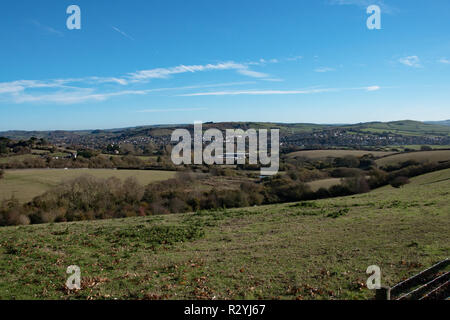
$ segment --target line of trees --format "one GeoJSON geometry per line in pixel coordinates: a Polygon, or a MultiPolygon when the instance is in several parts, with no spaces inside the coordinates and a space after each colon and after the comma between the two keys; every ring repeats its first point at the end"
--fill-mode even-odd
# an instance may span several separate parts
{"type": "Polygon", "coordinates": [[[179,172],[174,179],[142,186],[132,177],[122,181],[116,178],[100,179],[89,176],[83,176],[64,183],[33,199],[30,203],[22,205],[14,198],[3,202],[0,206],[0,226],[12,225],[117,218],[209,210],[309,200],[348,195],[367,192],[374,188],[390,184],[395,187],[400,187],[409,182],[409,178],[429,172],[450,168],[450,161],[440,163],[409,164],[397,170],[388,172],[374,167],[367,171],[357,171],[342,179],[342,183],[326,189],[322,188],[313,192],[305,181],[318,174],[313,168],[310,173],[303,170],[297,172],[292,168],[284,174],[257,181],[250,180],[242,182],[239,187],[232,189],[221,188],[217,186],[207,191],[202,191],[193,187],[196,183],[202,185],[202,181],[196,181],[212,175],[209,173],[179,172]]]}
{"type": "Polygon", "coordinates": [[[96,155],[88,157],[79,156],[75,159],[71,158],[58,158],[47,155],[44,156],[28,157],[17,159],[12,158],[10,161],[0,164],[0,169],[20,169],[43,168],[108,168],[131,169],[143,169],[150,168],[166,170],[176,170],[180,167],[175,167],[169,158],[161,157],[155,160],[142,160],[141,158],[133,156],[116,156],[96,155]]]}

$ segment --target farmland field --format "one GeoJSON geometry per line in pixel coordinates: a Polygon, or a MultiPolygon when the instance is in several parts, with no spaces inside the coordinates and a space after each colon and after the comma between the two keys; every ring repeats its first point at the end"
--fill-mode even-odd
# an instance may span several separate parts
{"type": "Polygon", "coordinates": [[[311,189],[312,191],[316,191],[322,188],[328,189],[329,188],[332,186],[341,184],[341,178],[329,178],[327,179],[322,179],[309,182],[307,184],[311,189]]]}
{"type": "Polygon", "coordinates": [[[442,125],[430,124],[415,121],[406,120],[402,121],[396,121],[385,123],[379,122],[375,122],[353,125],[351,127],[360,129],[361,131],[375,133],[382,133],[386,132],[414,136],[425,135],[440,136],[446,136],[450,135],[450,130],[449,126],[442,125]]]}
{"type": "Polygon", "coordinates": [[[288,157],[303,157],[309,159],[324,159],[328,157],[336,158],[337,157],[352,156],[361,157],[365,155],[371,154],[377,157],[382,157],[393,154],[395,152],[380,151],[376,151],[354,150],[336,150],[330,149],[328,150],[311,150],[299,151],[288,154],[288,157]]]}
{"type": "Polygon", "coordinates": [[[27,159],[39,159],[40,157],[39,155],[27,154],[23,155],[17,155],[6,157],[0,157],[0,164],[13,163],[11,162],[19,161],[19,162],[24,160],[27,159]]]}
{"type": "MultiPolygon", "coordinates": [[[[151,160],[156,161],[158,157],[156,156],[146,156],[136,155],[138,156],[133,156],[135,157],[145,162],[145,161],[149,161],[151,160]]],[[[109,158],[111,157],[116,158],[121,158],[124,156],[122,155],[117,155],[105,154],[101,154],[102,157],[109,158]]]]}
{"type": "MultiPolygon", "coordinates": [[[[416,151],[420,151],[423,146],[423,145],[408,145],[396,146],[392,145],[390,146],[386,146],[386,148],[393,148],[403,150],[407,149],[411,149],[416,151]]],[[[433,150],[446,149],[450,149],[450,145],[424,145],[426,146],[432,148],[433,150]]]]}
{"type": "Polygon", "coordinates": [[[175,172],[165,171],[143,170],[125,170],[103,169],[71,169],[67,170],[61,169],[25,169],[23,170],[6,170],[4,179],[0,180],[0,200],[9,199],[13,194],[20,202],[26,202],[41,194],[65,180],[73,179],[79,176],[88,174],[98,178],[103,178],[116,177],[123,180],[129,177],[135,177],[140,184],[145,185],[149,183],[174,178],[175,172]]]}
{"type": "Polygon", "coordinates": [[[418,162],[425,162],[430,161],[428,162],[450,161],[450,150],[435,150],[433,151],[423,151],[408,153],[397,154],[389,156],[376,160],[377,165],[381,167],[388,165],[393,165],[410,160],[414,160],[418,162]]]}
{"type": "Polygon", "coordinates": [[[448,233],[450,229],[450,168],[413,178],[410,184],[398,189],[387,186],[365,194],[331,199],[226,210],[109,220],[8,227],[0,228],[0,299],[183,299],[364,299],[373,297],[375,293],[365,288],[366,267],[376,264],[382,269],[382,284],[392,285],[447,257],[450,252],[448,233]],[[70,294],[64,288],[67,266],[76,264],[81,268],[82,290],[70,294]]]}

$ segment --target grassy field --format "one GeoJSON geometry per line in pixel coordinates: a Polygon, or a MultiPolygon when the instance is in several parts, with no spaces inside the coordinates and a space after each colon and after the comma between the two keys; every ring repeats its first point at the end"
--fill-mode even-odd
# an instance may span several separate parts
{"type": "MultiPolygon", "coordinates": [[[[389,148],[395,148],[401,150],[410,149],[418,151],[420,151],[423,145],[403,145],[401,146],[386,146],[389,148]]],[[[446,149],[450,149],[450,145],[424,145],[433,149],[434,150],[446,149]]]]}
{"type": "Polygon", "coordinates": [[[31,160],[34,159],[41,159],[43,154],[52,157],[57,157],[62,158],[70,156],[70,154],[65,152],[59,152],[51,153],[47,151],[41,150],[33,150],[33,153],[29,154],[19,155],[13,155],[5,157],[0,157],[0,164],[5,164],[17,162],[22,162],[27,159],[31,160]]]}
{"type": "Polygon", "coordinates": [[[185,299],[365,299],[374,297],[374,293],[365,288],[366,268],[374,263],[382,268],[382,284],[392,285],[447,257],[450,252],[448,233],[450,229],[450,169],[412,178],[412,183],[397,190],[389,186],[360,195],[316,201],[186,214],[1,228],[0,233],[0,299],[185,299]],[[67,278],[66,269],[70,265],[77,265],[81,267],[82,289],[77,292],[69,292],[63,287],[67,278]]]}
{"type": "MultiPolygon", "coordinates": [[[[132,156],[140,159],[145,162],[148,161],[156,161],[158,157],[156,156],[132,156]]],[[[100,155],[106,158],[114,157],[121,158],[125,156],[121,155],[116,155],[106,154],[102,154],[100,155]]]]}
{"type": "Polygon", "coordinates": [[[27,154],[23,155],[17,155],[6,157],[0,157],[0,164],[4,164],[11,163],[16,161],[21,162],[26,159],[40,158],[40,156],[38,155],[30,154],[27,154]]]}
{"type": "Polygon", "coordinates": [[[321,188],[329,189],[332,186],[341,184],[341,178],[329,178],[327,179],[322,179],[309,182],[307,184],[311,189],[312,191],[316,191],[320,189],[321,188]]]}
{"type": "Polygon", "coordinates": [[[134,177],[143,185],[153,182],[169,179],[174,177],[175,173],[170,171],[136,170],[91,169],[71,169],[67,170],[61,169],[26,169],[22,170],[6,170],[4,178],[0,180],[0,200],[7,199],[14,195],[20,202],[26,202],[41,194],[65,180],[72,179],[79,176],[88,174],[100,178],[116,177],[123,180],[129,177],[134,177]]]}
{"type": "Polygon", "coordinates": [[[381,133],[386,132],[405,135],[418,136],[426,135],[437,136],[450,136],[450,127],[448,126],[436,124],[428,124],[416,121],[406,120],[402,121],[386,122],[385,123],[379,122],[373,122],[353,125],[349,126],[349,127],[370,133],[381,133]]]}
{"type": "Polygon", "coordinates": [[[446,161],[450,160],[450,150],[435,150],[431,151],[421,151],[417,152],[409,153],[396,154],[389,156],[376,160],[377,165],[381,167],[388,165],[393,165],[410,160],[414,160],[420,162],[426,162],[428,161],[433,162],[446,161]]]}
{"type": "Polygon", "coordinates": [[[361,157],[368,154],[372,154],[376,157],[382,157],[393,154],[395,152],[375,151],[353,150],[333,150],[310,150],[293,152],[288,154],[288,157],[303,157],[309,159],[315,160],[320,159],[324,159],[329,157],[334,158],[348,156],[352,156],[361,157]]]}

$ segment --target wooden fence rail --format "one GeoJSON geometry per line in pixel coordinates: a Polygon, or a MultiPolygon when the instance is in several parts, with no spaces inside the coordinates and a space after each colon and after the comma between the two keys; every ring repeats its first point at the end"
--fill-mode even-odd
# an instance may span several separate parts
{"type": "Polygon", "coordinates": [[[390,288],[388,287],[382,287],[376,291],[376,300],[412,300],[435,299],[448,299],[450,296],[450,271],[444,271],[450,265],[450,261],[448,258],[421,272],[401,282],[390,288]]]}

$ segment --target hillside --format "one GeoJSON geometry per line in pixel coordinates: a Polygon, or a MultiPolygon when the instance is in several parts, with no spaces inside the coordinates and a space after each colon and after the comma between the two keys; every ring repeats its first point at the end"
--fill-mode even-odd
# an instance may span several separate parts
{"type": "Polygon", "coordinates": [[[387,156],[376,160],[376,164],[380,167],[383,167],[389,165],[397,165],[403,162],[410,160],[415,161],[419,163],[432,162],[445,162],[450,160],[450,150],[434,150],[432,151],[428,151],[412,152],[396,154],[387,156]]]}
{"type": "MultiPolygon", "coordinates": [[[[299,123],[228,122],[215,123],[209,122],[203,124],[203,129],[216,128],[221,130],[230,129],[279,129],[281,140],[296,145],[309,144],[354,146],[359,145],[386,145],[390,143],[395,145],[418,144],[450,144],[450,126],[439,124],[432,124],[407,120],[390,122],[373,122],[350,125],[334,125],[299,123]],[[396,135],[395,139],[388,141],[383,140],[379,135],[396,135]],[[356,141],[354,136],[360,136],[356,141]]],[[[108,144],[115,143],[145,143],[168,144],[173,130],[177,128],[187,128],[193,131],[193,125],[179,124],[181,125],[159,125],[117,129],[99,130],[57,131],[12,131],[0,132],[0,136],[14,140],[27,139],[33,137],[46,139],[52,144],[69,146],[74,144],[90,147],[103,147],[108,144]]]]}
{"type": "Polygon", "coordinates": [[[0,228],[0,299],[116,299],[179,299],[184,298],[217,299],[243,298],[250,299],[309,299],[363,299],[373,297],[374,293],[363,287],[367,277],[365,269],[374,264],[381,266],[383,283],[391,285],[449,256],[448,231],[450,227],[450,169],[432,173],[414,178],[410,184],[398,189],[388,186],[360,195],[316,201],[184,214],[82,222],[0,228]],[[64,288],[67,265],[81,266],[82,290],[69,294],[64,288]]]}
{"type": "Polygon", "coordinates": [[[385,132],[404,135],[419,135],[446,136],[450,135],[450,129],[449,127],[439,123],[434,123],[432,124],[415,121],[407,120],[402,121],[397,121],[382,123],[384,122],[372,122],[353,125],[348,127],[350,128],[372,133],[381,133],[385,132]]]}
{"type": "Polygon", "coordinates": [[[436,124],[441,125],[450,126],[450,120],[446,120],[442,121],[428,121],[424,123],[431,124],[436,124]]]}
{"type": "Polygon", "coordinates": [[[341,150],[330,149],[326,150],[308,150],[293,152],[288,154],[287,156],[292,158],[293,157],[297,157],[309,159],[316,159],[314,160],[320,159],[333,158],[349,156],[361,157],[365,155],[372,155],[375,157],[384,157],[393,154],[394,152],[373,151],[355,150],[341,150]]]}

